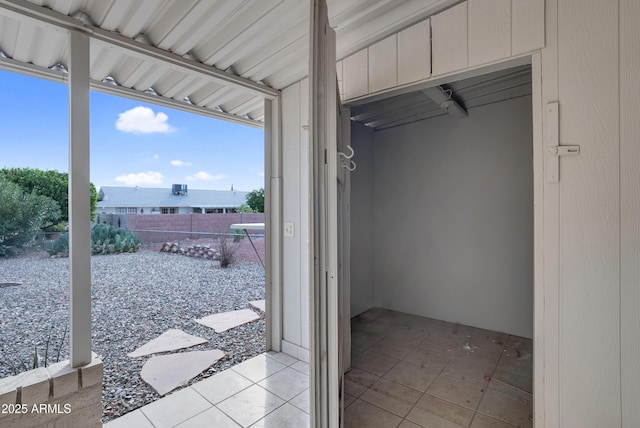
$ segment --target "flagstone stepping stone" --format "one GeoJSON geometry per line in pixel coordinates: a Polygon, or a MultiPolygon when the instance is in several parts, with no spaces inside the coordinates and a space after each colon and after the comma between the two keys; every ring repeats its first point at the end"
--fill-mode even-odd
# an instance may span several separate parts
{"type": "Polygon", "coordinates": [[[246,323],[254,321],[260,318],[255,312],[249,309],[244,309],[228,312],[215,314],[199,319],[194,320],[198,323],[213,329],[218,333],[222,332],[246,323]]]}
{"type": "Polygon", "coordinates": [[[249,301],[249,305],[263,312],[265,312],[265,307],[266,303],[265,299],[261,299],[263,300],[249,301]]]}
{"type": "Polygon", "coordinates": [[[148,342],[127,355],[130,357],[138,357],[151,354],[176,350],[190,347],[205,343],[207,343],[207,340],[196,336],[191,335],[179,329],[170,329],[165,332],[156,338],[148,342]]]}
{"type": "Polygon", "coordinates": [[[178,387],[184,385],[190,380],[205,370],[225,355],[223,351],[219,350],[209,350],[205,351],[196,351],[151,357],[142,367],[141,375],[142,379],[146,382],[160,395],[164,395],[178,387]]]}

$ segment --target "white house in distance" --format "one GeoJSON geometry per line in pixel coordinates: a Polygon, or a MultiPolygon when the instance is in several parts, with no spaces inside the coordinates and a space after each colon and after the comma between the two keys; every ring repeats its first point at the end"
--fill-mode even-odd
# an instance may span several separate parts
{"type": "Polygon", "coordinates": [[[99,192],[97,210],[99,214],[184,214],[201,213],[205,214],[226,213],[233,213],[241,205],[245,203],[248,192],[229,190],[231,191],[214,190],[190,189],[184,184],[173,184],[171,188],[150,188],[140,187],[102,186],[99,192]]]}

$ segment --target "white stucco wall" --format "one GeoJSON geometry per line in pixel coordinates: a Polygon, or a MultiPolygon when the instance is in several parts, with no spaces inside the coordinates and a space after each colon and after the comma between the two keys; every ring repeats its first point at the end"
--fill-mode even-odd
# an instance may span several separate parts
{"type": "Polygon", "coordinates": [[[374,289],[375,306],[528,337],[533,335],[533,178],[531,96],[470,109],[468,119],[460,120],[444,116],[374,133],[373,207],[374,289]]]}

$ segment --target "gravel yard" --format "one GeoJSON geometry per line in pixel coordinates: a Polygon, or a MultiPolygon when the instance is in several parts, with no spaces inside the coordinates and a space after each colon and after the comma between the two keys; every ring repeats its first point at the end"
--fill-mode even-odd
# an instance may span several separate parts
{"type": "MultiPolygon", "coordinates": [[[[265,351],[265,322],[263,313],[259,320],[218,334],[192,320],[216,313],[248,308],[248,301],[265,298],[264,271],[260,264],[243,262],[226,269],[217,268],[213,262],[178,255],[142,250],[136,253],[92,257],[92,291],[93,349],[104,361],[103,398],[103,423],[160,398],[139,376],[143,364],[151,357],[130,358],[125,355],[169,329],[180,329],[210,342],[181,351],[219,349],[226,353],[224,357],[191,382],[200,380],[265,351]]],[[[42,360],[49,337],[49,361],[54,363],[60,348],[60,360],[68,358],[68,334],[60,347],[69,316],[68,259],[51,259],[41,252],[28,256],[0,260],[0,283],[21,283],[0,288],[0,377],[13,375],[11,366],[21,363],[32,364],[35,346],[42,360]]]]}

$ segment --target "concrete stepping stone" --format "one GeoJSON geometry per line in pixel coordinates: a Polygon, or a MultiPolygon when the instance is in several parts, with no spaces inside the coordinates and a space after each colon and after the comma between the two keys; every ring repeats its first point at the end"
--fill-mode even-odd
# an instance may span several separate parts
{"type": "Polygon", "coordinates": [[[138,357],[158,353],[176,350],[190,347],[205,343],[207,343],[207,340],[199,337],[188,334],[181,330],[177,329],[170,329],[165,332],[156,338],[148,342],[127,355],[130,357],[138,357]]]}
{"type": "Polygon", "coordinates": [[[222,332],[246,323],[254,321],[260,318],[255,312],[249,309],[243,309],[229,312],[215,314],[199,319],[194,320],[198,323],[213,329],[218,333],[222,332]]]}
{"type": "Polygon", "coordinates": [[[142,379],[146,382],[160,395],[164,395],[178,387],[183,385],[209,367],[214,363],[225,355],[221,350],[208,350],[206,351],[196,351],[152,357],[143,365],[141,373],[142,379]]]}
{"type": "Polygon", "coordinates": [[[261,299],[263,300],[249,301],[249,305],[263,312],[265,312],[266,299],[265,301],[265,299],[261,299]]]}

